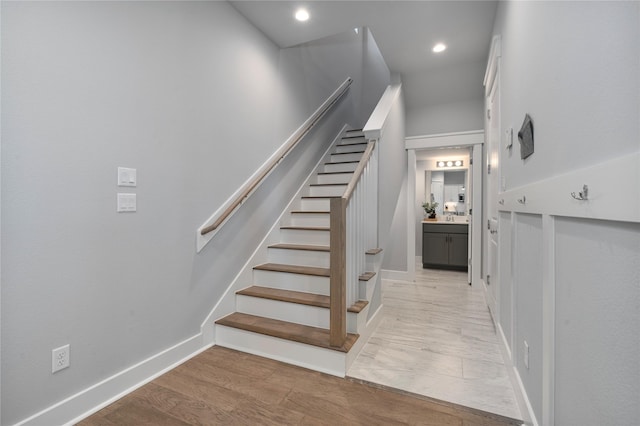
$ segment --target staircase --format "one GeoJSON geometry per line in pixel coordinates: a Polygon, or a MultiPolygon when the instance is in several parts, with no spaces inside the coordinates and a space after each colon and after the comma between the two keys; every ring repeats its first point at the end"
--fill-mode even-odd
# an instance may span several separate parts
{"type": "Polygon", "coordinates": [[[338,347],[330,345],[330,218],[330,200],[344,194],[365,152],[367,143],[361,130],[348,130],[342,136],[309,184],[303,189],[301,197],[283,217],[279,232],[279,242],[267,246],[267,262],[253,266],[252,281],[235,295],[236,312],[215,321],[216,344],[336,375],[343,376],[365,341],[361,334],[370,334],[372,326],[369,320],[369,301],[378,278],[380,249],[371,246],[362,256],[361,269],[358,273],[357,296],[347,308],[346,326],[347,334],[343,344],[338,347]]]}

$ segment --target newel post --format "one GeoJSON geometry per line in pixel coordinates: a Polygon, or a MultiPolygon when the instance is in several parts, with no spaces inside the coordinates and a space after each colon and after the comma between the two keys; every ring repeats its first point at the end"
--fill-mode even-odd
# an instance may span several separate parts
{"type": "Polygon", "coordinates": [[[339,347],[343,346],[346,340],[346,230],[346,206],[347,200],[341,197],[330,199],[330,341],[330,345],[334,347],[339,347]]]}

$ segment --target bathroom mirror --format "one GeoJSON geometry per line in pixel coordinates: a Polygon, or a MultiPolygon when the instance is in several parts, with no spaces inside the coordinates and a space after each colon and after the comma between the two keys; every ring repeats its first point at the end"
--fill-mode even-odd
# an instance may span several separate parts
{"type": "Polygon", "coordinates": [[[466,169],[458,169],[454,170],[429,170],[425,171],[425,200],[438,203],[436,210],[436,215],[450,214],[461,215],[466,215],[468,202],[467,191],[468,183],[466,169]]]}

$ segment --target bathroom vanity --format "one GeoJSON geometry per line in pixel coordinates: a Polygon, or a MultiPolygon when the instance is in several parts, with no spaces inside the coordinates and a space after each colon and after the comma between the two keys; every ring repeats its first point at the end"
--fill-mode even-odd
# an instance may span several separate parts
{"type": "Polygon", "coordinates": [[[422,223],[423,232],[422,245],[422,260],[424,268],[434,268],[468,270],[468,223],[451,221],[426,221],[422,223]]]}

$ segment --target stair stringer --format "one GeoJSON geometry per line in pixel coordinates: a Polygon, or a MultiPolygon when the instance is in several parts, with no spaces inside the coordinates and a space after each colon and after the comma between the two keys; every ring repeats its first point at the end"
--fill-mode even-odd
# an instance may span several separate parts
{"type": "Polygon", "coordinates": [[[335,147],[340,141],[348,127],[346,123],[340,130],[325,152],[310,172],[307,177],[285,207],[265,237],[258,245],[253,253],[216,303],[201,325],[201,329],[204,344],[216,344],[216,331],[215,320],[235,312],[236,308],[236,292],[246,287],[253,280],[253,267],[258,264],[267,262],[268,256],[268,246],[280,242],[280,227],[292,209],[300,206],[300,199],[307,189],[309,184],[313,182],[318,172],[331,155],[335,147]]]}

